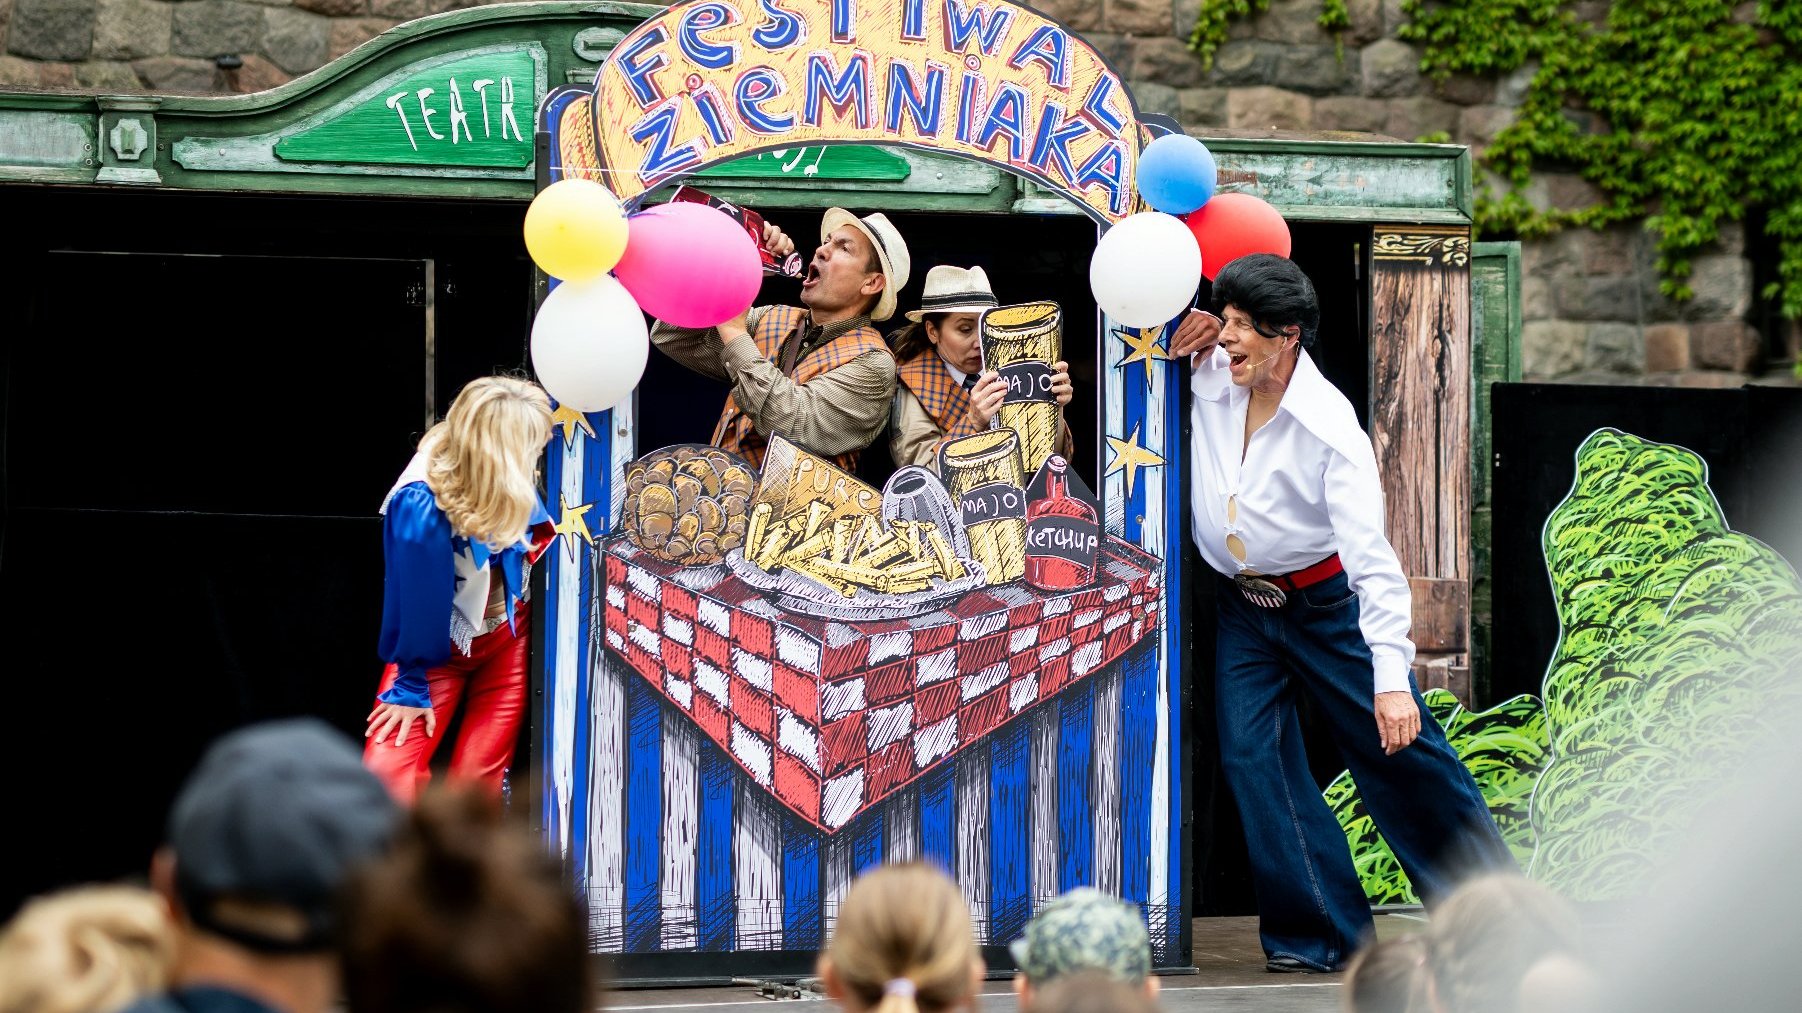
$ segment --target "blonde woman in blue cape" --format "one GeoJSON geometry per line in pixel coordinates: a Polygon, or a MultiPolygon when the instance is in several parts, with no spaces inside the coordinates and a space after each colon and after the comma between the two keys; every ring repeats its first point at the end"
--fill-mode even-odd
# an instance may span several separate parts
{"type": "Polygon", "coordinates": [[[453,780],[478,783],[498,797],[526,708],[530,608],[527,596],[529,569],[553,538],[552,523],[536,491],[535,469],[551,434],[551,405],[543,390],[528,381],[498,376],[475,380],[460,392],[443,421],[426,433],[416,454],[382,504],[386,570],[380,652],[387,664],[366,731],[365,763],[399,801],[411,804],[428,780],[439,728],[447,727],[460,705],[465,712],[448,771],[453,780]]]}

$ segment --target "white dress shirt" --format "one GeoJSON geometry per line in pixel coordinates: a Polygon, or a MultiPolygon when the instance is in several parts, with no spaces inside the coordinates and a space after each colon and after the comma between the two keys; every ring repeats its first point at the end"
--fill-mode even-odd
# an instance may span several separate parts
{"type": "Polygon", "coordinates": [[[1274,417],[1244,443],[1250,389],[1233,384],[1225,351],[1217,347],[1192,370],[1191,507],[1192,536],[1204,560],[1227,577],[1245,571],[1279,576],[1310,566],[1337,552],[1360,605],[1360,628],[1374,658],[1374,692],[1407,691],[1415,648],[1410,639],[1411,599],[1408,583],[1384,531],[1385,517],[1378,470],[1371,443],[1358,424],[1352,404],[1320,372],[1304,349],[1274,417]],[[1227,535],[1235,533],[1244,544],[1246,559],[1241,563],[1227,548],[1227,535]],[[1228,501],[1237,496],[1236,521],[1228,521],[1228,501]]]}

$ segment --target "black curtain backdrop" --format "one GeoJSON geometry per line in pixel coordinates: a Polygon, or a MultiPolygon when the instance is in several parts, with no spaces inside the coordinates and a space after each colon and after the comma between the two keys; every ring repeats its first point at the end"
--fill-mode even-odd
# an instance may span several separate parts
{"type": "Polygon", "coordinates": [[[359,740],[376,683],[382,572],[379,505],[425,426],[429,382],[439,412],[470,378],[525,365],[532,278],[517,228],[522,206],[0,189],[0,217],[12,232],[3,256],[8,278],[0,500],[0,600],[15,632],[5,658],[10,726],[0,758],[11,776],[6,811],[13,857],[0,881],[0,918],[29,895],[75,882],[143,876],[176,789],[213,737],[254,720],[316,714],[359,740]],[[435,303],[436,369],[427,372],[427,296],[435,303]]]}

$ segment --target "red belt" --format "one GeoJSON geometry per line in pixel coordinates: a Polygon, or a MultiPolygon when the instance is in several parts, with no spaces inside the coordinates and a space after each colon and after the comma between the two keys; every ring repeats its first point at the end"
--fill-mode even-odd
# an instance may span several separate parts
{"type": "Polygon", "coordinates": [[[1292,593],[1323,582],[1343,572],[1344,568],[1339,555],[1335,553],[1320,562],[1285,575],[1271,576],[1266,575],[1261,578],[1289,593],[1292,593]]]}

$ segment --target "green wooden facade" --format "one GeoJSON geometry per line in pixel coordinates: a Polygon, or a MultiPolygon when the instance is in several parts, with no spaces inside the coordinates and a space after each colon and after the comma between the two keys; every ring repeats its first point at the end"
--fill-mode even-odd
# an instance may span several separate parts
{"type": "MultiPolygon", "coordinates": [[[[0,92],[0,182],[157,186],[203,191],[318,193],[396,197],[529,199],[534,189],[530,141],[535,103],[550,85],[589,80],[614,43],[639,20],[663,8],[645,4],[545,2],[487,6],[443,14],[400,25],[322,68],[265,93],[219,97],[0,92]]],[[[1265,197],[1293,220],[1446,223],[1469,222],[1469,155],[1459,146],[1346,141],[1218,139],[1207,141],[1220,160],[1223,184],[1265,197]]],[[[750,196],[770,207],[814,207],[833,199],[895,210],[1074,213],[1064,202],[996,168],[916,151],[842,152],[824,157],[815,149],[802,161],[767,157],[707,172],[708,185],[730,199],[750,196]]]]}

